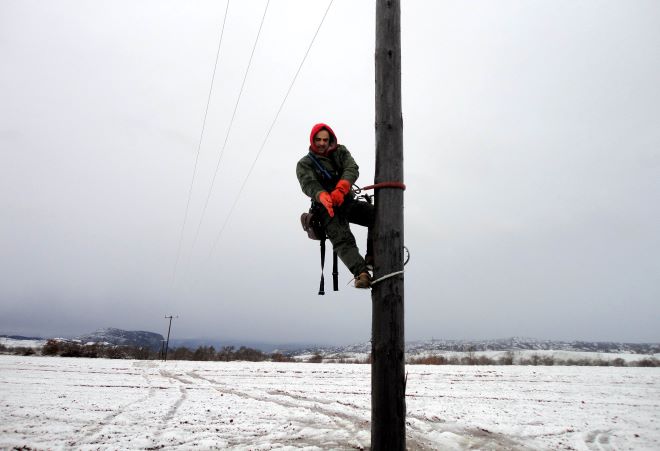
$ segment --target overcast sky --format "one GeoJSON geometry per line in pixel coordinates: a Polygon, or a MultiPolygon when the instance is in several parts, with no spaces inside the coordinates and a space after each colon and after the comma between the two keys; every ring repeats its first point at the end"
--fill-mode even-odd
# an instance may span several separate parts
{"type": "MultiPolygon", "coordinates": [[[[0,334],[69,336],[107,327],[167,333],[165,315],[174,313],[173,336],[292,342],[347,343],[369,341],[371,325],[371,292],[352,288],[348,269],[340,268],[340,292],[318,296],[319,249],[300,229],[299,215],[309,207],[295,177],[295,163],[307,152],[309,131],[314,122],[328,122],[361,166],[360,186],[374,182],[374,1],[335,0],[269,136],[269,129],[327,7],[328,1],[280,0],[270,2],[239,103],[237,99],[267,2],[230,2],[194,182],[190,189],[226,6],[224,1],[50,1],[2,0],[0,6],[0,334]]],[[[402,56],[405,181],[405,242],[412,255],[405,274],[406,340],[519,337],[660,342],[660,2],[656,1],[402,1],[402,56]]],[[[362,250],[367,233],[353,226],[362,250]]]]}

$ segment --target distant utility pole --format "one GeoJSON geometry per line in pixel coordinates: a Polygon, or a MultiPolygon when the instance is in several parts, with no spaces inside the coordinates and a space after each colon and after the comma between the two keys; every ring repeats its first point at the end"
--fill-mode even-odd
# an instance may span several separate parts
{"type": "MultiPolygon", "coordinates": [[[[403,237],[403,189],[391,186],[377,190],[375,199],[376,215],[374,230],[374,280],[391,275],[372,286],[372,387],[371,446],[373,450],[406,450],[405,364],[404,355],[404,322],[403,237]]],[[[401,96],[400,0],[377,0],[376,5],[375,96],[375,132],[376,156],[375,183],[403,184],[403,132],[401,96]]]]}
{"type": "Polygon", "coordinates": [[[170,315],[169,316],[165,316],[166,319],[169,319],[169,324],[166,342],[165,345],[164,357],[163,360],[167,362],[167,357],[169,345],[169,341],[171,328],[172,320],[174,318],[178,318],[178,316],[174,316],[170,315]]]}

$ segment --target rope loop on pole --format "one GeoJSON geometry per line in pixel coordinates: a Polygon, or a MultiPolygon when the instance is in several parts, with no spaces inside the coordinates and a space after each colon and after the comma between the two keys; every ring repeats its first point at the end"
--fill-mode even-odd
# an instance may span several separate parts
{"type": "MultiPolygon", "coordinates": [[[[404,274],[404,270],[400,270],[386,275],[379,278],[371,281],[371,286],[375,285],[375,284],[387,279],[395,276],[404,274]]],[[[410,258],[410,253],[407,247],[403,245],[403,248],[406,252],[407,256],[404,262],[404,266],[409,262],[410,258]]]]}
{"type": "Polygon", "coordinates": [[[404,272],[402,269],[401,271],[397,271],[386,275],[379,278],[371,281],[371,286],[375,285],[375,284],[387,279],[398,275],[402,275],[404,272]]]}

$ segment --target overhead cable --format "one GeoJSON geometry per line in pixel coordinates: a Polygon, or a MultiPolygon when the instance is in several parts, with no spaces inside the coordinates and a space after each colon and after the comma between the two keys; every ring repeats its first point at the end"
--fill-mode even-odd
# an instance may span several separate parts
{"type": "Polygon", "coordinates": [[[220,165],[228,140],[231,130],[241,98],[254,55],[264,23],[270,0],[268,0],[266,4],[259,28],[251,53],[235,105],[233,111],[226,135],[219,156],[218,160],[212,180],[197,228],[193,242],[192,249],[195,247],[199,234],[208,206],[220,165]]]}
{"type": "Polygon", "coordinates": [[[177,273],[178,266],[181,254],[183,239],[188,217],[193,188],[196,176],[200,152],[211,98],[222,43],[227,15],[229,6],[229,0],[228,0],[225,10],[216,56],[212,77],[208,94],[206,106],[196,154],[194,166],[185,210],[183,223],[181,228],[177,252],[172,277],[172,285],[175,282],[177,273]]]}
{"type": "Polygon", "coordinates": [[[315,40],[325,20],[331,6],[334,0],[330,1],[305,53],[292,80],[286,93],[269,128],[252,164],[243,182],[228,214],[214,242],[208,257],[210,258],[214,251],[226,226],[234,211],[239,199],[256,164],[267,142],[288,97],[307,58],[315,40]]]}

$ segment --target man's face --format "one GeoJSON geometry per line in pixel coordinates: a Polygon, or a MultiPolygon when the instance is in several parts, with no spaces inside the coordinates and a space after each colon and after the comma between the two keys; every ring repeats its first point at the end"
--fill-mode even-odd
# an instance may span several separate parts
{"type": "Polygon", "coordinates": [[[328,149],[330,142],[330,133],[326,130],[320,130],[314,137],[314,144],[316,148],[319,153],[324,153],[328,149]]]}

